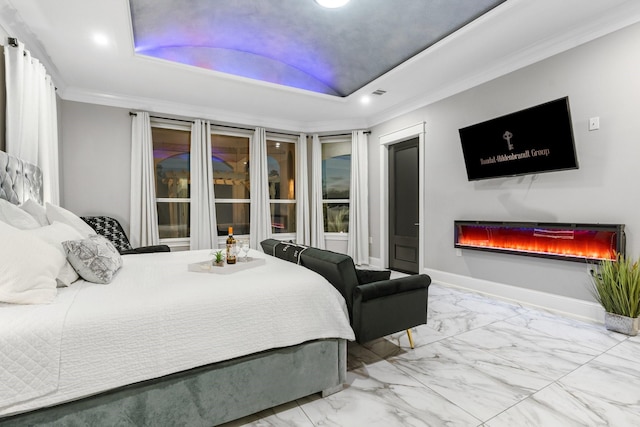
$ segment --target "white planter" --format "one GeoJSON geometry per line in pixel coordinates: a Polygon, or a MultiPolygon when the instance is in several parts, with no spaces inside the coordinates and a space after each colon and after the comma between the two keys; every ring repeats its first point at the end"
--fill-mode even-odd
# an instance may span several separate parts
{"type": "Polygon", "coordinates": [[[617,332],[625,334],[631,336],[637,336],[640,324],[640,318],[632,318],[616,314],[605,312],[605,325],[606,329],[617,332]]]}

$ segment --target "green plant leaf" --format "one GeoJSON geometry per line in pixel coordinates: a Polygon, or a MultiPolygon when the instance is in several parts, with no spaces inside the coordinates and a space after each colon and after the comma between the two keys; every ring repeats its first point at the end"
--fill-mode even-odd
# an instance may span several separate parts
{"type": "Polygon", "coordinates": [[[601,304],[606,311],[612,313],[634,318],[640,316],[640,271],[639,262],[640,260],[633,262],[628,258],[621,254],[616,254],[616,260],[603,260],[599,264],[593,271],[592,276],[592,293],[597,301],[601,304]]]}

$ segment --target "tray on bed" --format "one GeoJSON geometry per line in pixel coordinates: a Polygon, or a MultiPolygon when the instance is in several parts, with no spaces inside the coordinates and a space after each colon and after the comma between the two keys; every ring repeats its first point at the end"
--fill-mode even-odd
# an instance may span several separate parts
{"type": "Polygon", "coordinates": [[[222,266],[212,266],[211,260],[188,264],[188,271],[192,272],[222,274],[231,274],[266,264],[265,258],[259,258],[247,257],[247,261],[242,260],[238,260],[235,264],[225,264],[222,266]]]}

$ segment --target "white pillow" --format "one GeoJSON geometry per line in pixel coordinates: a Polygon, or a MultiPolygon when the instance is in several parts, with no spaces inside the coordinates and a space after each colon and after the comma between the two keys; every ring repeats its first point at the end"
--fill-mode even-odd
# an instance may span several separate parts
{"type": "Polygon", "coordinates": [[[29,199],[20,205],[20,208],[31,215],[42,227],[50,224],[47,218],[46,213],[45,207],[32,199],[29,199]]]}
{"type": "Polygon", "coordinates": [[[0,261],[0,302],[23,304],[34,304],[49,303],[53,301],[57,293],[56,282],[56,277],[65,261],[63,254],[51,245],[32,235],[0,221],[0,261]]]}
{"type": "Polygon", "coordinates": [[[82,278],[88,281],[95,283],[106,284],[110,283],[117,271],[122,267],[123,263],[121,256],[118,251],[111,242],[101,235],[92,235],[86,239],[62,242],[62,246],[67,254],[67,258],[71,264],[82,278]]]}
{"type": "Polygon", "coordinates": [[[0,199],[0,221],[19,229],[32,229],[40,227],[40,224],[29,214],[15,205],[3,199],[0,199]]]}
{"type": "Polygon", "coordinates": [[[50,224],[58,221],[67,224],[74,228],[85,238],[92,234],[96,234],[95,230],[79,217],[70,211],[58,206],[53,205],[47,202],[45,205],[47,218],[50,224]]]}
{"type": "MultiPolygon", "coordinates": [[[[27,233],[33,235],[53,246],[66,258],[66,253],[62,245],[63,241],[83,239],[83,236],[74,228],[66,224],[59,222],[55,222],[52,224],[36,229],[24,231],[27,233]]],[[[60,286],[68,286],[79,278],[78,274],[68,260],[67,260],[62,267],[56,278],[60,286]]]]}

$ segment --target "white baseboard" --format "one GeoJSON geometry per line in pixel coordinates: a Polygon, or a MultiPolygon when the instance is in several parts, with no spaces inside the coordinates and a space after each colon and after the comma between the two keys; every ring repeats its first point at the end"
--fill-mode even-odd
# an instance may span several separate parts
{"type": "Polygon", "coordinates": [[[465,276],[432,269],[425,268],[425,273],[429,275],[433,281],[442,285],[481,293],[494,298],[523,305],[546,310],[565,316],[597,323],[603,323],[604,315],[604,310],[598,303],[534,290],[465,276]]]}

